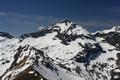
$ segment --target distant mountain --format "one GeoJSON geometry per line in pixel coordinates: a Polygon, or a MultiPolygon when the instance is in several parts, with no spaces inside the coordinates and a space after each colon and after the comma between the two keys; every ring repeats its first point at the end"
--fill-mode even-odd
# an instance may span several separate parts
{"type": "Polygon", "coordinates": [[[0,32],[0,80],[120,80],[120,26],[116,26],[111,29],[106,30],[102,31],[98,31],[94,33],[90,33],[85,29],[78,25],[68,20],[64,20],[66,21],[59,22],[52,25],[44,28],[37,32],[31,33],[22,34],[19,39],[15,38],[11,35],[7,33],[3,32],[0,32]]]}

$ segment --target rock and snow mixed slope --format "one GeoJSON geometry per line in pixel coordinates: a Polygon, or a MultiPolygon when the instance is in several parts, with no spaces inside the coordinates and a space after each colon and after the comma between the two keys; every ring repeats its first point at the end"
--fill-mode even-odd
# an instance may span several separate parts
{"type": "Polygon", "coordinates": [[[3,80],[119,80],[120,78],[120,48],[120,28],[119,26],[113,27],[113,28],[109,30],[99,31],[93,34],[89,33],[87,30],[76,24],[75,24],[68,20],[65,20],[65,21],[54,24],[43,29],[37,32],[24,34],[20,36],[19,40],[15,38],[9,34],[4,32],[0,32],[0,79],[3,80]]]}

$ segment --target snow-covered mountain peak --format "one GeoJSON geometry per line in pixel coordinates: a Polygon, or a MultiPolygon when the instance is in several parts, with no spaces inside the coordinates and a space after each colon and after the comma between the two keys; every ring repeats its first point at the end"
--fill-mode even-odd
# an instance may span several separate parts
{"type": "Polygon", "coordinates": [[[67,19],[62,21],[56,23],[56,24],[60,23],[59,24],[63,23],[67,25],[71,23],[73,23],[73,22],[67,19]]]}
{"type": "Polygon", "coordinates": [[[66,31],[70,28],[73,23],[71,21],[67,20],[66,20],[62,22],[59,22],[53,25],[55,30],[55,28],[59,28],[61,33],[65,32],[66,31]]]}
{"type": "Polygon", "coordinates": [[[120,26],[118,25],[119,26],[115,26],[111,29],[113,29],[113,31],[120,32],[120,26]]]}
{"type": "Polygon", "coordinates": [[[0,32],[0,41],[3,41],[7,39],[12,39],[13,37],[13,36],[5,32],[0,32]]]}
{"type": "Polygon", "coordinates": [[[118,32],[119,34],[120,30],[120,26],[118,25],[119,26],[114,26],[110,29],[105,30],[101,31],[104,33],[114,32],[118,32]]]}
{"type": "Polygon", "coordinates": [[[8,33],[4,32],[0,32],[0,36],[3,37],[10,38],[10,39],[14,37],[8,33]]]}
{"type": "Polygon", "coordinates": [[[61,33],[71,34],[76,35],[81,35],[81,34],[85,35],[90,33],[88,31],[77,24],[74,23],[69,20],[64,20],[66,21],[59,22],[55,24],[52,26],[53,30],[59,31],[61,33]]]}
{"type": "Polygon", "coordinates": [[[76,24],[68,20],[64,20],[66,21],[59,22],[57,23],[44,28],[37,32],[22,34],[19,39],[21,41],[22,41],[27,38],[31,38],[29,37],[33,38],[37,38],[45,36],[48,34],[55,34],[51,36],[60,36],[58,37],[62,36],[62,37],[74,35],[74,36],[81,35],[85,35],[90,34],[87,30],[76,24]]]}

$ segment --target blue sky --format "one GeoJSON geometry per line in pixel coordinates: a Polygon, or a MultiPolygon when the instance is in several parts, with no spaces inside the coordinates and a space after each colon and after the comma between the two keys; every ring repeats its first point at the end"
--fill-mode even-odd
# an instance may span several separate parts
{"type": "Polygon", "coordinates": [[[76,23],[77,23],[83,26],[89,30],[90,31],[102,30],[102,29],[106,28],[110,28],[114,25],[119,25],[120,23],[120,4],[119,6],[120,0],[0,0],[0,31],[2,31],[10,33],[16,36],[18,36],[23,33],[28,32],[32,32],[37,31],[39,26],[43,27],[51,24],[55,22],[60,21],[65,19],[69,19],[76,23]]]}

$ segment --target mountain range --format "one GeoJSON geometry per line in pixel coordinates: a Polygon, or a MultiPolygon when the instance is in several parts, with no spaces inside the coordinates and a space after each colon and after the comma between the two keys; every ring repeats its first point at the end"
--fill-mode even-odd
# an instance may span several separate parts
{"type": "Polygon", "coordinates": [[[88,31],[81,26],[70,21],[71,20],[66,20],[54,24],[44,28],[39,31],[31,33],[22,34],[19,38],[16,38],[8,33],[4,32],[0,32],[0,80],[120,80],[120,26],[114,26],[113,28],[100,31],[95,31],[97,32],[92,33],[88,31]]]}

